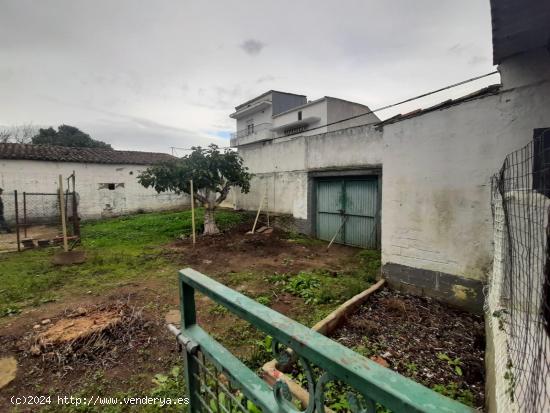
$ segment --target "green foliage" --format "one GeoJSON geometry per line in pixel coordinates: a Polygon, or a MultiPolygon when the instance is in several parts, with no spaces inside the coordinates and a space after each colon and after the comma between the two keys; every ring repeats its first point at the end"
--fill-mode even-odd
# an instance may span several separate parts
{"type": "Polygon", "coordinates": [[[232,187],[238,187],[244,193],[249,193],[251,176],[248,172],[248,168],[243,165],[243,160],[237,152],[226,148],[222,153],[217,145],[212,144],[207,148],[193,147],[191,153],[179,159],[163,162],[148,168],[138,176],[138,181],[145,187],[152,187],[158,192],[173,191],[177,193],[184,192],[190,194],[191,190],[190,180],[193,180],[193,193],[195,198],[207,208],[205,219],[206,223],[204,233],[213,234],[218,232],[212,211],[225,200],[232,187]]]}
{"type": "Polygon", "coordinates": [[[515,398],[515,393],[516,379],[513,372],[512,367],[513,367],[512,360],[508,359],[504,376],[505,381],[506,380],[507,384],[506,388],[505,393],[509,395],[511,401],[514,402],[515,398]]]}
{"type": "Polygon", "coordinates": [[[380,272],[381,262],[381,250],[370,250],[366,249],[361,251],[358,255],[360,263],[360,266],[364,272],[364,277],[370,281],[374,281],[380,272]]]}
{"type": "Polygon", "coordinates": [[[250,175],[247,168],[243,165],[243,160],[237,152],[227,149],[222,152],[217,145],[211,144],[208,148],[192,147],[192,153],[174,161],[163,162],[148,168],[138,176],[138,180],[144,187],[153,187],[157,192],[172,191],[179,193],[184,192],[190,194],[190,180],[193,180],[195,197],[204,204],[212,208],[220,204],[226,197],[231,186],[240,187],[242,192],[247,193],[250,188],[250,175]],[[209,196],[219,194],[213,205],[209,196]]]}
{"type": "Polygon", "coordinates": [[[414,376],[418,370],[418,367],[416,363],[412,362],[405,364],[405,368],[407,372],[410,376],[414,376]]]}
{"type": "Polygon", "coordinates": [[[87,134],[72,126],[66,125],[59,125],[57,132],[54,128],[50,127],[46,129],[39,129],[39,133],[32,138],[32,144],[41,145],[50,145],[70,147],[100,148],[105,149],[112,149],[111,145],[104,142],[93,139],[87,134]]]}
{"type": "Polygon", "coordinates": [[[290,232],[287,237],[287,241],[301,245],[311,246],[312,245],[321,245],[326,244],[326,242],[322,240],[315,238],[309,237],[303,234],[298,233],[294,232],[290,232]]]}
{"type": "Polygon", "coordinates": [[[168,375],[156,374],[153,379],[154,386],[150,393],[151,397],[167,398],[176,399],[185,394],[185,383],[183,378],[184,376],[180,366],[174,366],[170,371],[168,375]]]}
{"type": "Polygon", "coordinates": [[[272,276],[271,281],[283,286],[284,291],[303,298],[306,304],[320,304],[339,303],[344,301],[361,292],[371,284],[362,279],[364,278],[353,273],[349,274],[344,273],[335,275],[323,270],[316,270],[312,271],[303,271],[294,276],[284,276],[278,275],[272,276]]]}
{"type": "Polygon", "coordinates": [[[263,295],[259,295],[261,296],[256,297],[256,301],[260,304],[264,305],[265,306],[269,306],[271,302],[271,298],[269,296],[263,295]]]}
{"type": "MultiPolygon", "coordinates": [[[[185,397],[186,392],[182,369],[178,365],[172,368],[168,374],[156,374],[152,380],[153,387],[144,394],[142,390],[130,388],[126,391],[112,391],[113,384],[106,380],[103,373],[99,372],[79,391],[73,395],[75,398],[88,399],[94,396],[109,398],[112,400],[116,398],[119,403],[111,404],[82,404],[78,405],[72,404],[61,404],[53,403],[40,411],[47,413],[123,413],[127,412],[158,413],[176,413],[188,411],[188,406],[184,405],[168,404],[163,405],[157,404],[137,404],[131,405],[122,403],[124,399],[139,397],[142,398],[146,396],[154,398],[175,400],[179,398],[185,397]]],[[[52,398],[57,396],[53,394],[52,398]]]]}
{"type": "Polygon", "coordinates": [[[283,291],[285,291],[298,296],[305,300],[306,304],[315,303],[319,302],[317,294],[318,289],[321,283],[319,279],[314,275],[310,273],[305,272],[301,272],[294,277],[284,286],[283,291]]]}
{"type": "Polygon", "coordinates": [[[470,390],[460,388],[459,384],[455,382],[452,382],[445,385],[441,384],[434,385],[431,389],[447,397],[451,398],[471,407],[474,407],[474,396],[470,390]]]}
{"type": "MultiPolygon", "coordinates": [[[[38,305],[55,299],[54,293],[60,290],[75,289],[79,291],[101,291],[128,279],[159,273],[161,269],[169,268],[174,272],[177,268],[163,256],[161,245],[169,242],[182,235],[189,235],[191,231],[191,215],[190,211],[142,214],[86,223],[82,225],[83,246],[87,254],[87,261],[83,264],[75,266],[54,266],[51,262],[54,249],[42,249],[0,255],[0,282],[3,286],[0,290],[0,316],[15,314],[22,307],[30,305],[38,305]]],[[[228,211],[218,211],[216,215],[221,229],[227,229],[241,221],[241,215],[228,211]]],[[[203,209],[197,210],[197,223],[202,227],[203,209]]]]}
{"type": "Polygon", "coordinates": [[[456,358],[454,359],[450,358],[447,354],[443,353],[438,353],[437,356],[438,359],[446,362],[453,370],[458,376],[462,376],[463,374],[461,367],[463,363],[461,362],[460,358],[456,358]]]}
{"type": "Polygon", "coordinates": [[[224,315],[229,313],[229,310],[225,307],[219,304],[217,304],[215,305],[209,309],[209,313],[213,314],[214,315],[224,315]]]}

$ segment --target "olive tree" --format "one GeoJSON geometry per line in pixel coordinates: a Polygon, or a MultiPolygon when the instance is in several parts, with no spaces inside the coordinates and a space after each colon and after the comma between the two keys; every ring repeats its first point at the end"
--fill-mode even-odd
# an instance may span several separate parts
{"type": "Polygon", "coordinates": [[[237,152],[226,148],[222,153],[217,145],[211,144],[207,148],[193,147],[191,153],[181,158],[162,162],[148,168],[138,176],[138,180],[144,187],[153,187],[157,192],[172,191],[179,193],[191,194],[190,180],[193,180],[193,187],[194,197],[205,206],[204,223],[204,234],[214,234],[219,232],[214,217],[214,211],[226,198],[232,187],[240,188],[241,193],[249,193],[251,175],[243,164],[243,160],[237,152]]]}

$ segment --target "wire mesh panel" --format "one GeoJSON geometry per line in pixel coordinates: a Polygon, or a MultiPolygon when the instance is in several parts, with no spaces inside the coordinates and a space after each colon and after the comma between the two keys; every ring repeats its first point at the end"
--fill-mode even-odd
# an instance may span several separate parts
{"type": "Polygon", "coordinates": [[[2,200],[4,207],[4,216],[9,232],[0,231],[0,251],[6,251],[25,248],[32,248],[36,246],[46,246],[61,242],[62,232],[62,216],[64,216],[68,236],[75,242],[80,239],[80,228],[78,212],[78,194],[66,191],[61,198],[58,193],[44,193],[15,191],[2,194],[2,200]]]}
{"type": "Polygon", "coordinates": [[[541,412],[550,410],[550,337],[550,268],[547,247],[548,217],[550,206],[550,129],[537,129],[532,143],[507,156],[499,173],[493,177],[493,214],[496,229],[502,233],[502,237],[496,237],[495,248],[495,270],[490,284],[489,305],[495,307],[492,316],[498,319],[499,327],[505,332],[507,351],[506,369],[503,373],[507,382],[507,393],[511,401],[517,404],[521,412],[541,412]]]}

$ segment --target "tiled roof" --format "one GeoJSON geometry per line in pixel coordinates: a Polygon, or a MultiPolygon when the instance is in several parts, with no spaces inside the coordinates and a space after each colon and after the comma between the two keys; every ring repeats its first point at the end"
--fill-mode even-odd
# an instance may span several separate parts
{"type": "Polygon", "coordinates": [[[96,148],[79,148],[58,146],[38,145],[11,143],[0,143],[0,159],[25,160],[35,160],[65,162],[91,163],[110,164],[125,164],[148,165],[163,161],[174,159],[171,155],[162,153],[131,151],[124,151],[96,148]]]}
{"type": "Polygon", "coordinates": [[[447,108],[467,101],[480,98],[485,96],[499,93],[501,86],[500,84],[493,84],[467,95],[454,99],[450,99],[430,107],[422,109],[417,109],[404,114],[399,114],[375,124],[376,127],[380,127],[384,125],[393,123],[425,114],[426,113],[447,108]]]}

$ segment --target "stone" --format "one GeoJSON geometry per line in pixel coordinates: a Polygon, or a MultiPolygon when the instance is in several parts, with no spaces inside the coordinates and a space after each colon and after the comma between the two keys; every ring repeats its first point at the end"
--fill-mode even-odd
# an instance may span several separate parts
{"type": "Polygon", "coordinates": [[[173,324],[176,326],[180,326],[181,316],[180,310],[174,309],[171,310],[170,309],[166,315],[165,314],[165,319],[166,323],[173,324]]]}
{"type": "Polygon", "coordinates": [[[41,322],[42,325],[46,325],[51,323],[51,319],[43,319],[41,322]]]}

